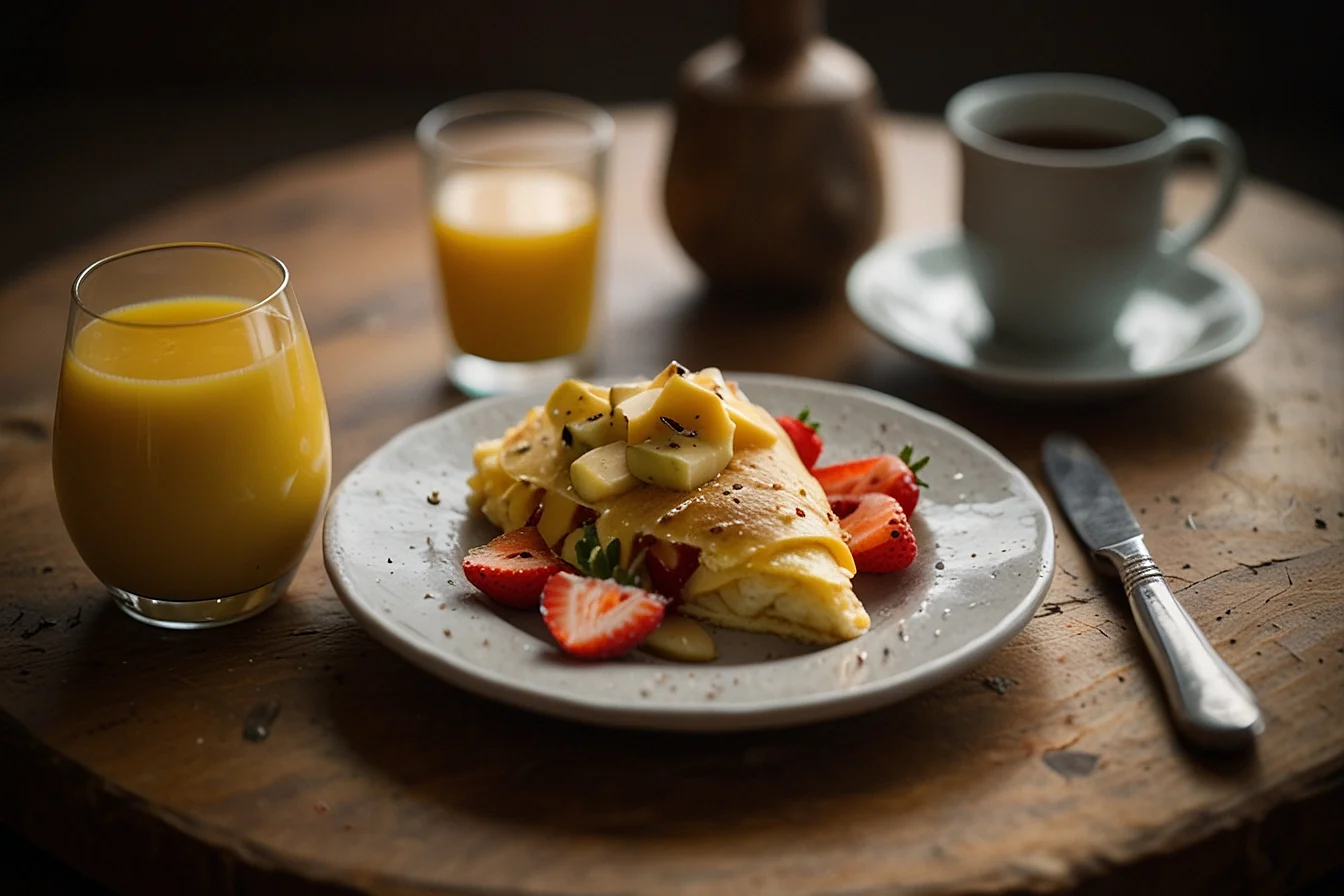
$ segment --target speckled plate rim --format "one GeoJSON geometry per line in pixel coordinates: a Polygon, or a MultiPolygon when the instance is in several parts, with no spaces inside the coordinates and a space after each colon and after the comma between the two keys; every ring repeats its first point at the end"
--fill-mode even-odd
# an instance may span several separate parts
{"type": "Polygon", "coordinates": [[[870,269],[892,254],[911,256],[942,248],[960,240],[960,229],[953,229],[894,237],[878,243],[857,260],[846,277],[846,292],[849,306],[865,326],[895,348],[936,367],[951,376],[974,384],[992,387],[994,391],[1025,396],[1074,398],[1128,391],[1201,370],[1235,357],[1252,344],[1263,328],[1264,310],[1256,292],[1239,273],[1227,264],[1197,249],[1186,261],[1187,266],[1219,282],[1235,300],[1238,325],[1224,341],[1200,351],[1183,354],[1171,362],[1152,369],[1117,375],[1109,368],[1075,367],[1026,368],[976,359],[973,363],[960,363],[941,354],[926,350],[918,341],[906,339],[900,328],[890,327],[877,309],[883,300],[877,290],[865,285],[877,279],[870,269]]]}
{"type": "MultiPolygon", "coordinates": [[[[617,727],[675,731],[734,731],[785,727],[852,715],[887,705],[928,689],[980,665],[1024,628],[1046,597],[1055,572],[1053,522],[1044,500],[1023,472],[977,436],[942,417],[885,394],[860,387],[778,375],[741,373],[732,375],[748,393],[762,386],[794,389],[820,397],[829,395],[867,402],[895,418],[912,418],[960,443],[991,463],[1030,505],[1039,534],[1038,574],[1024,587],[1015,604],[981,635],[945,654],[888,677],[839,690],[756,701],[747,704],[711,703],[669,705],[605,699],[591,694],[543,694],[508,677],[463,661],[447,643],[412,637],[358,589],[345,568],[343,504],[347,485],[389,452],[436,431],[449,416],[487,413],[505,405],[531,406],[546,396],[508,396],[472,401],[408,427],[364,459],[343,480],[334,493],[324,521],[323,545],[326,567],[336,593],[351,615],[380,643],[431,674],[473,693],[524,709],[571,720],[617,727]]],[[[671,665],[657,667],[664,671],[713,668],[709,667],[671,665]]],[[[775,663],[763,663],[756,667],[736,667],[775,671],[775,663]]],[[[829,649],[856,645],[862,638],[829,649]]],[[[513,628],[501,619],[499,626],[513,628]]]]}

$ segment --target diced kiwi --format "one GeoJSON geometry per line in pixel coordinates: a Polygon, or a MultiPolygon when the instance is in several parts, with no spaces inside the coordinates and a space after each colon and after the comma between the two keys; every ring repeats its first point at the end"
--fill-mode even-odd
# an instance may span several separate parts
{"type": "Polygon", "coordinates": [[[626,448],[626,464],[631,475],[646,483],[676,490],[689,491],[715,478],[732,460],[731,436],[728,442],[707,442],[681,435],[672,434],[667,436],[657,436],[626,448]]]}
{"type": "Polygon", "coordinates": [[[597,502],[614,498],[636,487],[638,483],[627,466],[626,445],[622,442],[616,442],[590,450],[572,462],[569,469],[570,479],[575,491],[583,501],[597,502]]]}

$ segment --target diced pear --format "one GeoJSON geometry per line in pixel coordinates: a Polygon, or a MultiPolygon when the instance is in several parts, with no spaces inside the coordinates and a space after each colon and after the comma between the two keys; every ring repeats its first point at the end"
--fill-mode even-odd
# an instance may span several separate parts
{"type": "Polygon", "coordinates": [[[632,383],[618,384],[611,386],[609,392],[609,399],[613,409],[625,400],[651,388],[651,384],[648,380],[632,383]]]}
{"type": "Polygon", "coordinates": [[[715,478],[732,460],[731,434],[728,441],[715,443],[689,439],[685,436],[672,434],[668,436],[659,436],[626,448],[626,461],[630,474],[643,482],[676,490],[689,491],[715,478]]]}
{"type": "Polygon", "coordinates": [[[658,388],[664,386],[672,379],[680,376],[683,377],[690,373],[689,369],[673,360],[666,368],[654,377],[650,384],[650,388],[658,388]]]}
{"type": "Polygon", "coordinates": [[[761,419],[766,414],[756,406],[730,398],[724,402],[725,410],[734,424],[733,445],[735,450],[747,448],[762,448],[772,446],[777,440],[778,436],[768,422],[761,419]]]}
{"type": "Polygon", "coordinates": [[[701,443],[726,443],[731,445],[735,426],[721,399],[712,391],[684,377],[677,377],[670,380],[664,387],[654,407],[662,423],[677,434],[695,433],[701,443]]]}
{"type": "Polygon", "coordinates": [[[570,439],[575,450],[581,453],[614,442],[624,442],[627,430],[625,416],[614,411],[596,414],[579,422],[566,424],[570,432],[570,439]]]}
{"type": "Polygon", "coordinates": [[[716,644],[710,634],[696,621],[684,616],[668,614],[658,628],[647,636],[641,646],[646,651],[667,659],[684,662],[710,662],[717,658],[716,644]]]}
{"type": "Polygon", "coordinates": [[[651,433],[659,418],[650,415],[654,406],[661,394],[661,388],[653,388],[634,395],[621,402],[615,409],[615,414],[625,421],[626,431],[625,437],[627,442],[634,441],[641,441],[651,433]],[[637,430],[643,434],[634,439],[631,434],[637,430]]]}
{"type": "Polygon", "coordinates": [[[558,427],[580,423],[598,413],[607,414],[611,408],[609,401],[608,390],[576,379],[567,379],[554,389],[545,406],[545,413],[548,419],[558,427]]]}
{"type": "Polygon", "coordinates": [[[577,555],[577,545],[584,535],[584,530],[581,528],[572,531],[565,537],[564,542],[559,552],[562,559],[571,566],[578,568],[577,555]]]}
{"type": "Polygon", "coordinates": [[[543,495],[541,505],[542,509],[537,528],[544,541],[553,547],[562,541],[567,534],[576,528],[579,514],[583,506],[562,492],[554,489],[547,489],[543,495]]]}
{"type": "Polygon", "coordinates": [[[726,382],[720,369],[716,367],[707,367],[692,374],[691,379],[695,382],[713,391],[720,392],[726,388],[726,382]]]}
{"type": "Polygon", "coordinates": [[[652,401],[648,403],[644,396],[654,392],[644,393],[622,405],[628,420],[627,443],[634,444],[668,435],[681,436],[704,443],[725,444],[731,447],[733,436],[734,424],[721,399],[712,392],[684,377],[674,377],[658,391],[652,401]]]}
{"type": "Polygon", "coordinates": [[[626,446],[623,442],[609,444],[590,450],[575,460],[569,467],[571,483],[581,499],[590,502],[598,502],[616,497],[635,488],[638,484],[627,465],[626,446]]]}
{"type": "Polygon", "coordinates": [[[540,489],[517,480],[501,495],[501,500],[504,506],[507,525],[509,530],[526,525],[539,504],[541,496],[540,489]]]}

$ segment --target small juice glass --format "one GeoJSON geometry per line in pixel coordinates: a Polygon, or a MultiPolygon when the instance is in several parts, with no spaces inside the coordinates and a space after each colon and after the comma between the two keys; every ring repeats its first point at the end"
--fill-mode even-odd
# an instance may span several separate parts
{"type": "Polygon", "coordinates": [[[615,128],[611,117],[601,109],[577,98],[545,93],[497,93],[464,98],[434,108],[418,123],[417,138],[422,151],[427,204],[439,263],[444,311],[449,333],[448,377],[470,396],[516,392],[588,371],[596,311],[595,291],[605,161],[615,128]]]}
{"type": "Polygon", "coordinates": [[[284,265],[268,254],[218,243],[176,243],[132,250],[92,264],[74,282],[53,434],[53,473],[59,507],[69,535],[85,563],[132,617],[168,628],[209,628],[246,618],[273,604],[288,586],[314,534],[330,486],[330,437],[326,407],[311,344],[284,265]]]}

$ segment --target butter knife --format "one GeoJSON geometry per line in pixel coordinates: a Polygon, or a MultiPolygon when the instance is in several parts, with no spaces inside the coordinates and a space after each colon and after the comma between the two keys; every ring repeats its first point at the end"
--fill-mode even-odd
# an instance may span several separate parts
{"type": "Polygon", "coordinates": [[[1077,536],[1095,557],[1109,561],[1119,574],[1140,632],[1159,673],[1177,729],[1191,743],[1204,749],[1233,750],[1248,748],[1263,729],[1263,718],[1253,693],[1216,652],[1171,591],[1144,543],[1141,529],[1109,473],[1085,443],[1071,436],[1057,434],[1047,437],[1043,446],[1044,473],[1077,536]]]}

